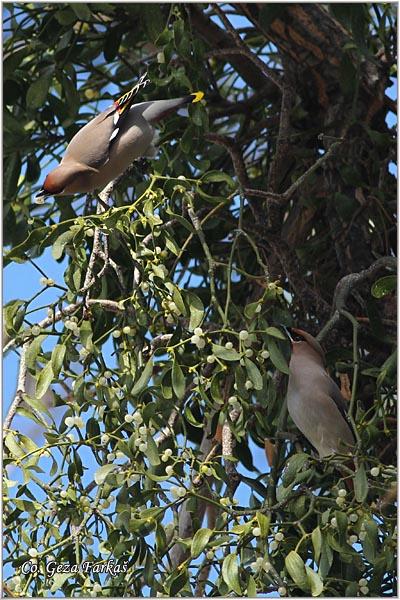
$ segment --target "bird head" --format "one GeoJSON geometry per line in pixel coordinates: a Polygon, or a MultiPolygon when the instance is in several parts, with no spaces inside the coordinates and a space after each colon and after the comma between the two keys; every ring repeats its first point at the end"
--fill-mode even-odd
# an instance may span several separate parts
{"type": "Polygon", "coordinates": [[[51,196],[57,195],[63,192],[67,184],[68,177],[66,172],[64,168],[60,165],[54,169],[47,175],[45,179],[42,187],[35,196],[36,203],[40,203],[44,202],[45,198],[51,196]]]}
{"type": "Polygon", "coordinates": [[[46,176],[42,187],[35,196],[35,202],[39,204],[43,203],[46,197],[71,194],[75,192],[74,186],[78,183],[81,176],[89,177],[92,172],[96,171],[88,166],[79,163],[75,161],[69,161],[67,164],[62,162],[46,176]]]}
{"type": "Polygon", "coordinates": [[[289,329],[285,327],[286,332],[291,342],[292,346],[292,352],[297,354],[298,353],[310,351],[310,350],[317,354],[324,363],[325,358],[325,354],[321,346],[315,337],[301,329],[293,327],[289,329]]]}

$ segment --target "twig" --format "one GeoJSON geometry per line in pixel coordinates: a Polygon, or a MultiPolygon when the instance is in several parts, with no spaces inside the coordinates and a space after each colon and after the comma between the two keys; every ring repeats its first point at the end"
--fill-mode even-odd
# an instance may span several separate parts
{"type": "MultiPolygon", "coordinates": [[[[61,320],[65,317],[76,312],[82,306],[83,302],[69,304],[53,315],[48,317],[37,323],[35,325],[41,329],[45,329],[51,325],[53,325],[61,320]]],[[[98,304],[102,306],[107,310],[118,313],[119,312],[124,312],[124,307],[118,302],[106,299],[88,299],[87,304],[89,306],[98,304]]],[[[13,338],[7,343],[3,350],[5,354],[11,347],[15,345],[17,338],[13,338]]]]}
{"type": "Polygon", "coordinates": [[[347,318],[352,323],[353,329],[353,372],[352,389],[350,403],[347,413],[348,417],[351,422],[354,434],[356,435],[357,442],[360,443],[360,437],[355,423],[354,416],[354,408],[357,390],[357,384],[359,367],[358,344],[358,332],[359,324],[355,318],[348,311],[341,309],[340,314],[347,318]]]}
{"type": "Polygon", "coordinates": [[[166,440],[173,435],[174,431],[174,427],[179,415],[178,411],[175,408],[171,413],[169,417],[167,425],[160,433],[155,439],[156,446],[159,446],[166,440]]]}
{"type": "Polygon", "coordinates": [[[106,299],[99,299],[95,298],[97,299],[88,299],[87,303],[89,307],[90,306],[93,306],[97,304],[100,305],[107,310],[117,313],[124,312],[124,307],[118,302],[106,299]]]}
{"type": "MultiPolygon", "coordinates": [[[[228,477],[228,482],[227,486],[228,490],[228,496],[232,499],[240,481],[240,477],[233,462],[228,459],[224,459],[225,466],[228,477]]],[[[233,449],[235,445],[235,442],[228,419],[227,418],[222,428],[222,453],[223,457],[229,456],[233,456],[233,449]]],[[[232,423],[235,423],[238,419],[241,413],[236,407],[229,411],[229,417],[232,423]]]]}
{"type": "MultiPolygon", "coordinates": [[[[230,137],[210,132],[204,136],[206,139],[226,148],[230,155],[241,192],[251,196],[259,196],[265,198],[269,198],[268,193],[261,190],[257,190],[250,187],[244,159],[235,141],[230,137]]],[[[250,198],[248,199],[249,205],[258,224],[263,222],[263,213],[259,206],[256,204],[250,198]]]]}
{"type": "Polygon", "coordinates": [[[254,63],[267,79],[273,82],[278,88],[282,90],[282,83],[277,75],[275,71],[266,66],[264,62],[249,50],[247,46],[243,41],[226,16],[216,3],[212,6],[220,18],[236,44],[237,48],[233,49],[224,49],[215,51],[220,55],[237,54],[242,54],[254,63]]]}
{"type": "Polygon", "coordinates": [[[338,147],[342,144],[344,140],[340,139],[339,141],[335,141],[323,155],[304,173],[299,177],[296,180],[281,196],[283,202],[285,202],[290,199],[297,190],[305,181],[311,175],[327,161],[334,153],[338,147]]]}
{"type": "Polygon", "coordinates": [[[278,175],[278,170],[286,162],[284,159],[288,151],[290,127],[290,113],[294,100],[294,94],[292,86],[289,83],[289,76],[290,70],[285,63],[285,59],[281,57],[285,67],[285,72],[282,85],[282,92],[280,118],[275,154],[270,167],[268,175],[268,191],[273,193],[278,191],[279,180],[278,175]]]}
{"type": "Polygon", "coordinates": [[[23,396],[26,392],[26,382],[27,372],[26,357],[26,353],[31,343],[26,342],[23,346],[21,353],[19,366],[19,370],[17,384],[17,388],[15,397],[10,407],[4,422],[3,426],[4,430],[9,429],[16,412],[20,404],[23,400],[23,396]]]}
{"type": "Polygon", "coordinates": [[[205,238],[204,232],[203,232],[200,221],[194,210],[194,209],[191,205],[188,209],[188,214],[190,218],[198,236],[208,263],[208,271],[210,282],[211,301],[214,305],[223,321],[224,319],[224,312],[218,301],[216,291],[214,274],[215,268],[215,262],[205,238]]]}
{"type": "Polygon", "coordinates": [[[119,266],[115,261],[104,252],[101,249],[98,254],[101,259],[106,263],[107,260],[109,265],[115,272],[122,292],[126,292],[126,289],[122,272],[119,266]]]}
{"type": "MultiPolygon", "coordinates": [[[[194,535],[192,514],[188,509],[188,501],[185,501],[182,505],[180,509],[179,515],[178,534],[180,538],[192,537],[194,535]]],[[[214,441],[209,437],[210,433],[212,417],[211,416],[204,430],[203,438],[200,447],[200,457],[206,457],[212,448],[214,441]]],[[[175,543],[170,552],[170,559],[173,568],[176,568],[181,562],[185,560],[188,554],[188,550],[181,547],[179,543],[175,543]]],[[[204,501],[199,503],[196,512],[196,516],[199,522],[201,523],[204,517],[206,506],[206,501],[204,501]]],[[[207,498],[208,490],[205,482],[199,490],[206,500],[207,498]]]]}
{"type": "MultiPolygon", "coordinates": [[[[209,140],[226,147],[231,156],[234,168],[240,185],[246,194],[263,198],[269,203],[274,204],[285,204],[313,173],[325,163],[342,143],[343,139],[333,142],[329,149],[308,169],[300,176],[296,180],[284,193],[277,193],[273,191],[266,191],[249,187],[249,182],[243,158],[240,153],[234,141],[228,137],[213,133],[208,133],[205,137],[209,140]]],[[[259,218],[260,214],[260,209],[249,201],[250,206],[254,214],[259,218]]]]}
{"type": "MultiPolygon", "coordinates": [[[[109,264],[108,248],[108,244],[104,243],[104,250],[102,250],[101,241],[102,233],[100,227],[96,227],[94,232],[93,245],[85,278],[83,286],[79,292],[84,295],[84,303],[87,307],[87,301],[89,298],[89,290],[95,282],[96,278],[94,274],[94,265],[101,252],[104,258],[104,263],[103,267],[97,276],[98,279],[102,276],[109,264]]],[[[115,181],[111,181],[99,194],[99,202],[97,203],[96,214],[102,214],[108,207],[108,201],[114,187],[115,181]]]]}
{"type": "MultiPolygon", "coordinates": [[[[53,315],[44,319],[36,324],[36,325],[42,329],[44,329],[51,325],[52,325],[59,321],[63,319],[63,317],[67,316],[74,313],[82,304],[81,302],[77,303],[73,303],[69,305],[53,315]]],[[[16,338],[12,338],[6,345],[2,351],[7,352],[16,342],[16,338]]]]}

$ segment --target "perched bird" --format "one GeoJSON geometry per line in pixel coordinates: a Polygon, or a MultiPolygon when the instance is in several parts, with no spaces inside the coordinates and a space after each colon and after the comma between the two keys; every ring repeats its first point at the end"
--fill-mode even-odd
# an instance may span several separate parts
{"type": "Polygon", "coordinates": [[[70,142],[60,164],[47,175],[42,188],[35,197],[37,203],[43,202],[46,196],[60,196],[78,193],[88,193],[97,189],[101,189],[124,172],[137,157],[154,156],[155,124],[174,111],[187,104],[197,102],[203,98],[203,92],[196,92],[180,98],[151,101],[133,104],[133,100],[139,91],[146,86],[149,81],[144,74],[135,86],[79,130],[70,142]]]}
{"type": "Polygon", "coordinates": [[[324,353],[318,341],[311,335],[300,329],[292,328],[291,331],[301,337],[302,341],[295,341],[291,336],[292,346],[292,353],[289,365],[289,380],[287,392],[287,405],[289,414],[298,428],[319,453],[320,459],[335,453],[347,453],[354,449],[355,437],[350,423],[347,417],[345,401],[337,385],[329,376],[324,367],[324,353]]]}

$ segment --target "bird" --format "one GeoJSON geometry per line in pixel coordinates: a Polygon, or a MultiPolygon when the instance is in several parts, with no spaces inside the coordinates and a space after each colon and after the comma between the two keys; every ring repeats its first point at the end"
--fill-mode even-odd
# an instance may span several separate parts
{"type": "Polygon", "coordinates": [[[292,352],[289,364],[289,379],[286,398],[288,411],[295,424],[318,453],[321,459],[334,454],[344,454],[354,451],[355,437],[353,429],[346,412],[346,403],[338,387],[325,370],[325,355],[319,342],[310,334],[300,329],[291,327],[291,331],[302,339],[296,342],[291,335],[292,352]]]}
{"type": "Polygon", "coordinates": [[[185,105],[199,101],[205,96],[203,92],[198,91],[179,98],[133,103],[134,98],[150,81],[144,73],[133,88],[116,100],[106,109],[95,117],[77,132],[68,145],[60,164],[47,175],[41,188],[35,196],[36,203],[43,203],[47,196],[64,196],[79,193],[90,193],[102,188],[125,172],[134,160],[140,157],[154,156],[156,151],[154,144],[156,140],[154,125],[162,119],[185,105]]]}

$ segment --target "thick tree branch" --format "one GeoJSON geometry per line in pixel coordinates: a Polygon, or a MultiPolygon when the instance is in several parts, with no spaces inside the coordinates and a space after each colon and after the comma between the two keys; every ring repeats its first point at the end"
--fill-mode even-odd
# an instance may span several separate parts
{"type": "Polygon", "coordinates": [[[370,280],[383,269],[389,269],[393,271],[397,270],[397,259],[393,257],[382,257],[376,261],[366,269],[358,273],[352,273],[343,277],[338,283],[335,290],[333,304],[334,312],[332,316],[317,336],[317,340],[321,341],[326,337],[330,330],[336,326],[342,316],[341,312],[345,307],[349,296],[353,289],[366,281],[370,280]]]}

